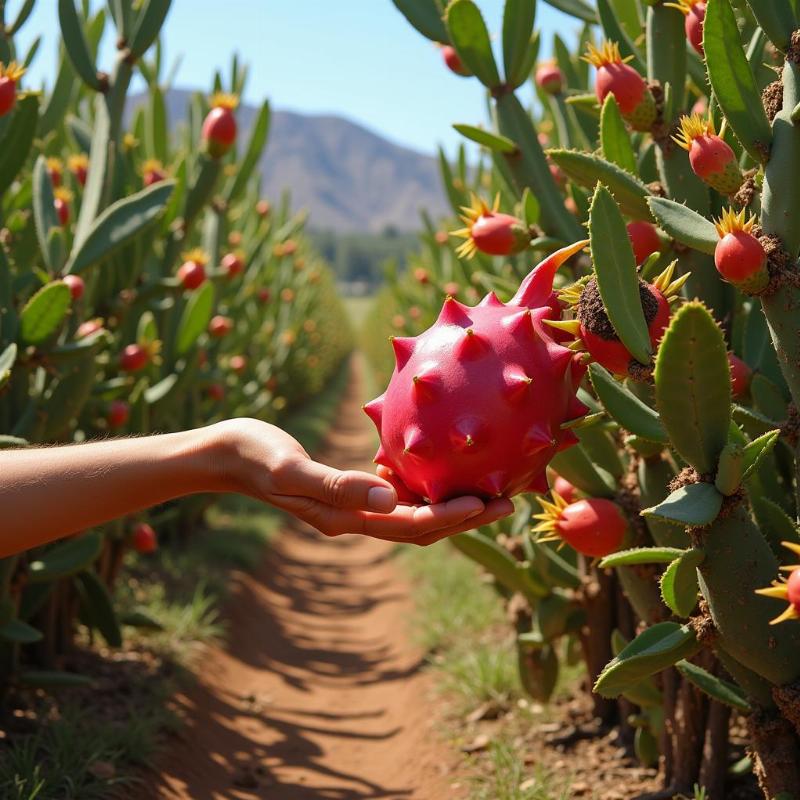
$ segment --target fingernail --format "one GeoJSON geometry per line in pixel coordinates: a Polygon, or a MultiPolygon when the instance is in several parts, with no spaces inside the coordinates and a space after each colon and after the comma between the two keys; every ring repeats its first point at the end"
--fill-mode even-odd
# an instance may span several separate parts
{"type": "Polygon", "coordinates": [[[367,498],[368,508],[373,511],[380,512],[390,512],[396,507],[397,499],[393,490],[385,487],[374,487],[369,490],[367,498]]]}

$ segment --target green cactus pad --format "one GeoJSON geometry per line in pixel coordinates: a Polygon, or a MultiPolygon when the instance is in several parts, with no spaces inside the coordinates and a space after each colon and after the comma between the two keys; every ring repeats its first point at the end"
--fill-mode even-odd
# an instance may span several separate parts
{"type": "Polygon", "coordinates": [[[567,176],[583,187],[593,191],[598,182],[608,187],[623,213],[634,218],[653,222],[653,217],[647,202],[652,193],[639,179],[626,172],[616,164],[594,155],[577,151],[560,149],[551,149],[546,152],[554,163],[562,169],[567,176]]]}
{"type": "Polygon", "coordinates": [[[699,301],[684,304],[674,317],[661,342],[655,368],[656,401],[660,417],[676,450],[700,473],[715,472],[718,458],[727,441],[731,415],[731,382],[725,341],[722,332],[706,308],[699,301]]]}
{"type": "Polygon", "coordinates": [[[754,159],[759,163],[767,161],[772,137],[771,128],[766,116],[758,87],[750,65],[740,42],[739,28],[729,0],[708,0],[704,23],[703,44],[709,78],[716,100],[737,137],[754,159]]]}
{"type": "Polygon", "coordinates": [[[688,617],[697,605],[698,593],[698,582],[696,568],[704,560],[704,553],[697,549],[690,549],[674,560],[667,568],[661,577],[660,584],[661,595],[664,602],[674,614],[680,617],[688,617]]]}
{"type": "Polygon", "coordinates": [[[594,686],[594,691],[605,697],[615,697],[627,690],[628,686],[694,655],[701,647],[691,627],[687,625],[682,626],[674,622],[662,622],[643,631],[612,660],[606,665],[594,686]]]}
{"type": "Polygon", "coordinates": [[[677,670],[693,684],[712,699],[729,706],[744,713],[749,713],[752,709],[745,695],[739,687],[712,674],[698,665],[688,661],[681,661],[676,664],[677,670]]]}
{"type": "Polygon", "coordinates": [[[723,496],[711,483],[694,483],[677,489],[656,506],[644,509],[641,513],[645,516],[653,516],[678,525],[702,526],[711,523],[718,516],[723,500],[723,496]]]}
{"type": "Polygon", "coordinates": [[[490,36],[478,6],[471,0],[454,0],[448,6],[445,19],[450,39],[464,65],[490,90],[499,86],[501,82],[491,45],[490,36]]]}

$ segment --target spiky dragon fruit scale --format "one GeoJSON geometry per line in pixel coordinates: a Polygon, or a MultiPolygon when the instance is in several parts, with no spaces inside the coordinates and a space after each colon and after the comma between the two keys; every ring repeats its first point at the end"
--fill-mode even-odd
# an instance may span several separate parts
{"type": "Polygon", "coordinates": [[[556,317],[549,301],[557,268],[587,244],[579,241],[552,254],[530,273],[507,305],[491,293],[473,308],[448,297],[435,324],[416,338],[393,338],[396,366],[386,392],[363,407],[378,429],[381,444],[374,462],[390,469],[411,492],[432,503],[463,495],[475,495],[485,498],[514,495],[524,491],[547,491],[545,468],[556,453],[578,441],[571,431],[560,426],[587,413],[575,394],[585,369],[576,354],[554,340],[544,320],[556,317]]]}

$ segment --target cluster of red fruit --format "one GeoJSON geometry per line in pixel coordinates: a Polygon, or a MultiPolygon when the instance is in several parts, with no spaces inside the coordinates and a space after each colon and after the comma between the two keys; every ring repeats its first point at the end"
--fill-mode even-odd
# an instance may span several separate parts
{"type": "MultiPolygon", "coordinates": [[[[206,270],[208,259],[204,251],[198,247],[183,254],[183,262],[177,272],[177,278],[185,290],[190,291],[197,289],[204,284],[208,276],[206,270]]],[[[245,254],[239,249],[226,253],[220,261],[220,270],[227,278],[232,279],[242,273],[245,267],[245,254]]]]}
{"type": "MultiPolygon", "coordinates": [[[[71,215],[70,204],[73,198],[73,194],[63,183],[63,165],[60,159],[56,157],[46,158],[46,168],[52,184],[54,197],[54,206],[60,225],[65,226],[69,223],[71,215]]],[[[89,161],[85,154],[76,154],[69,157],[68,162],[68,168],[78,185],[84,187],[88,174],[89,161]]]]}

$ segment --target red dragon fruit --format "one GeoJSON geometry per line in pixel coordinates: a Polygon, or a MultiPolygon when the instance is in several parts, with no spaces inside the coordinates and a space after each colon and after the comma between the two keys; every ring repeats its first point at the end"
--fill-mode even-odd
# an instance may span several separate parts
{"type": "Polygon", "coordinates": [[[579,241],[552,254],[530,273],[507,305],[490,292],[476,307],[469,307],[448,296],[436,323],[418,337],[392,339],[397,364],[386,392],[363,407],[378,429],[382,442],[374,461],[392,473],[394,483],[408,488],[403,496],[435,503],[461,495],[475,495],[485,498],[514,495],[524,491],[547,492],[545,468],[555,454],[578,441],[573,433],[561,425],[588,412],[575,393],[585,368],[576,354],[556,342],[544,320],[556,316],[549,303],[556,269],[588,243],[579,241]]]}
{"type": "MultiPolygon", "coordinates": [[[[567,345],[574,351],[585,350],[593,360],[614,374],[625,376],[636,362],[616,333],[606,312],[600,293],[596,278],[592,276],[565,288],[558,295],[560,302],[573,309],[574,319],[545,319],[546,326],[554,328],[562,334],[569,334],[576,338],[567,345]]],[[[679,299],[679,292],[689,276],[688,272],[673,280],[676,264],[675,260],[650,284],[639,281],[640,295],[651,344],[655,351],[669,323],[671,314],[670,304],[679,299]]]]}

